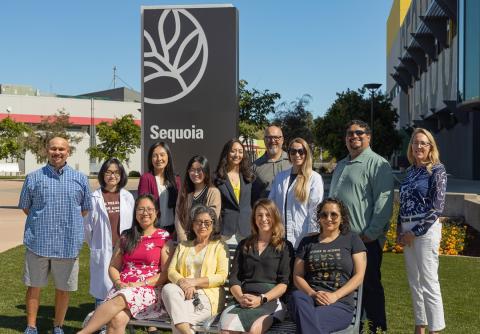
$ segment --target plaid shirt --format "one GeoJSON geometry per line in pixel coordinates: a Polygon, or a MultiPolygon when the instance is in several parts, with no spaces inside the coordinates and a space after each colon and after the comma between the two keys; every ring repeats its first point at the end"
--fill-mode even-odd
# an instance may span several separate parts
{"type": "Polygon", "coordinates": [[[77,258],[84,239],[83,218],[81,212],[91,210],[91,195],[87,177],[66,165],[57,172],[49,164],[27,175],[20,195],[19,208],[29,210],[25,226],[24,241],[25,246],[34,253],[40,256],[58,258],[77,258]]]}

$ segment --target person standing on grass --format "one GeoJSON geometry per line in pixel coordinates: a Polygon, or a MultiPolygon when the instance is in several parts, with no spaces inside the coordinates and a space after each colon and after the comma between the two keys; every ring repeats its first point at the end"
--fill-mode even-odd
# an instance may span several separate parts
{"type": "Polygon", "coordinates": [[[70,153],[69,141],[61,137],[53,137],[47,141],[46,149],[48,161],[47,165],[27,175],[20,195],[19,206],[27,216],[24,235],[24,244],[26,248],[24,282],[27,287],[26,300],[27,326],[24,334],[37,334],[36,321],[39,305],[41,288],[46,286],[48,282],[48,273],[52,274],[55,284],[55,315],[52,334],[63,334],[62,328],[69,301],[70,291],[76,291],[78,286],[79,254],[84,238],[84,229],[83,218],[92,207],[88,180],[86,176],[71,168],[66,161],[70,153]]]}
{"type": "Polygon", "coordinates": [[[98,173],[99,189],[92,193],[92,211],[86,216],[85,223],[85,239],[89,246],[90,250],[90,293],[95,299],[95,308],[97,308],[105,299],[113,284],[108,274],[108,270],[114,247],[122,232],[132,227],[133,218],[134,200],[133,195],[127,190],[123,188],[127,185],[128,178],[126,172],[120,161],[116,158],[110,158],[103,163],[98,173]]]}
{"type": "Polygon", "coordinates": [[[411,164],[400,187],[400,206],[397,227],[398,242],[404,246],[404,253],[408,279],[410,287],[414,312],[416,334],[425,334],[427,325],[431,334],[437,333],[445,328],[445,323],[442,297],[438,275],[439,257],[438,259],[442,225],[439,218],[444,209],[447,180],[447,174],[444,166],[439,159],[439,151],[433,136],[427,129],[417,128],[412,134],[407,153],[408,160],[411,164]]]}
{"type": "Polygon", "coordinates": [[[375,333],[378,327],[385,332],[387,328],[384,291],[381,281],[381,274],[380,270],[386,233],[388,230],[393,208],[393,176],[391,168],[388,162],[370,149],[371,132],[368,124],[359,120],[354,120],[347,123],[345,140],[349,155],[338,163],[332,176],[329,197],[339,198],[347,207],[350,214],[352,231],[359,234],[367,249],[367,265],[364,282],[363,299],[363,308],[369,323],[370,331],[375,333]]]}
{"type": "Polygon", "coordinates": [[[271,185],[276,175],[281,172],[292,167],[288,155],[283,149],[284,138],[281,128],[273,125],[266,128],[264,134],[264,141],[266,148],[265,154],[253,162],[253,168],[256,178],[252,185],[252,203],[254,203],[261,198],[268,198],[271,189],[271,185]]]}

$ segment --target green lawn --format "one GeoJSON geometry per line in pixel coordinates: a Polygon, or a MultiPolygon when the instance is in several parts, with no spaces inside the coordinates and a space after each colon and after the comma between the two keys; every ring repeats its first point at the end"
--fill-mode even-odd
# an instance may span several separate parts
{"type": "MultiPolygon", "coordinates": [[[[440,271],[441,283],[446,317],[447,329],[444,333],[473,334],[480,332],[480,258],[446,257],[440,257],[440,271]]],[[[22,282],[24,248],[21,246],[0,254],[0,266],[2,274],[0,278],[0,333],[22,333],[25,326],[25,288],[22,282]]],[[[414,325],[412,314],[410,297],[402,255],[388,253],[384,255],[383,272],[383,280],[386,291],[389,333],[400,334],[411,334],[414,325]]],[[[80,326],[86,314],[93,309],[93,299],[88,293],[88,253],[85,247],[81,254],[81,261],[79,281],[79,290],[72,294],[70,306],[66,319],[66,333],[75,333],[80,326]]],[[[54,288],[51,286],[43,290],[41,305],[39,312],[38,325],[42,334],[51,329],[53,312],[54,288]]]]}

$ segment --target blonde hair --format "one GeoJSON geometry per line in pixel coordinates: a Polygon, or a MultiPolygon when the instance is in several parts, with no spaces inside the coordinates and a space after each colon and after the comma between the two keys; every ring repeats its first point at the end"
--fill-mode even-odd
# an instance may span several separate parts
{"type": "Polygon", "coordinates": [[[272,222],[272,235],[270,243],[277,251],[281,251],[283,248],[285,243],[284,242],[285,232],[280,213],[277,207],[273,201],[269,199],[259,199],[254,205],[252,212],[250,221],[251,227],[251,234],[246,240],[244,248],[246,253],[250,248],[254,247],[255,243],[258,239],[259,232],[258,227],[256,223],[256,212],[259,207],[264,208],[268,213],[272,222]]]}
{"type": "MultiPolygon", "coordinates": [[[[297,137],[290,141],[289,146],[289,150],[293,143],[300,143],[305,151],[305,156],[304,161],[301,167],[298,171],[298,174],[296,178],[296,183],[294,191],[296,199],[300,202],[303,203],[307,202],[309,195],[308,182],[312,173],[312,154],[309,146],[306,141],[302,138],[297,137]]],[[[291,158],[289,153],[289,159],[291,163],[291,158]]]]}
{"type": "Polygon", "coordinates": [[[417,134],[422,134],[426,136],[429,142],[430,146],[430,150],[427,157],[427,161],[426,168],[429,174],[433,173],[432,172],[432,167],[436,164],[440,163],[439,152],[436,142],[432,134],[427,130],[423,128],[416,128],[413,132],[411,136],[407,152],[407,157],[410,164],[413,165],[415,164],[415,159],[412,146],[414,139],[417,134]]]}

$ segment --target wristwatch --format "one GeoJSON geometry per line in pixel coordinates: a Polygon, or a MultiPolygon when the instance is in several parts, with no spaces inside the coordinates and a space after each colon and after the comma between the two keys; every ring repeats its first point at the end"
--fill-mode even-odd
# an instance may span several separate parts
{"type": "Polygon", "coordinates": [[[267,297],[263,294],[260,295],[261,299],[261,303],[262,305],[268,302],[268,301],[267,297]]]}

